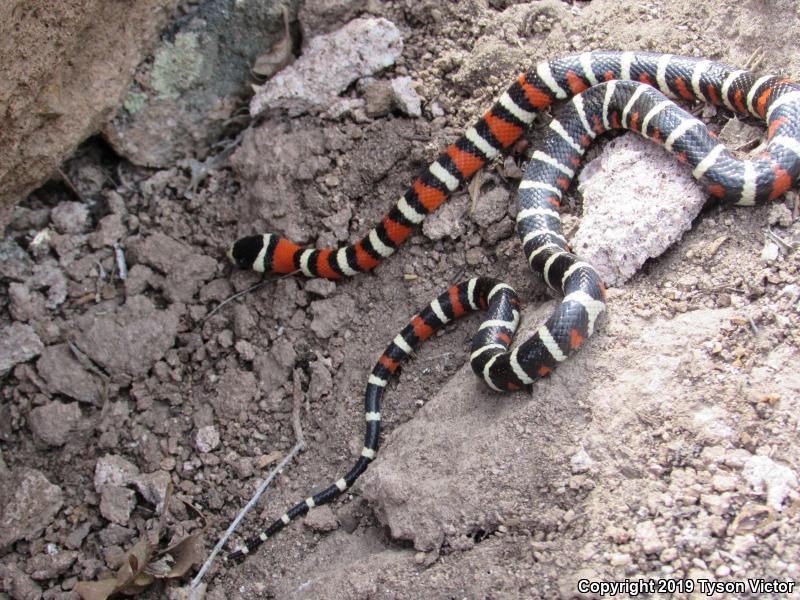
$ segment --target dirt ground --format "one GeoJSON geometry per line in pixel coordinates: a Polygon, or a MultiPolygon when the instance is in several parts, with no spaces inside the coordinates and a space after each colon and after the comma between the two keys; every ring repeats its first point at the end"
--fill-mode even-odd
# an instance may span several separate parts
{"type": "MultiPolygon", "coordinates": [[[[403,32],[403,57],[378,78],[409,75],[423,98],[422,118],[389,113],[373,119],[268,116],[247,131],[228,168],[214,171],[194,189],[188,167],[149,171],[122,161],[95,139],[63,166],[74,189],[52,184],[35,192],[15,214],[1,248],[0,323],[7,335],[6,353],[19,359],[0,365],[0,508],[5,504],[0,541],[0,598],[76,598],[75,582],[102,578],[117,555],[154,527],[168,481],[174,487],[167,533],[175,538],[202,529],[209,550],[267,473],[296,443],[291,414],[297,400],[307,448],[279,475],[235,539],[253,536],[294,503],[342,475],[360,451],[363,433],[362,394],[371,364],[413,313],[450,284],[473,275],[495,275],[514,285],[524,302],[522,335],[536,328],[554,305],[543,284],[531,278],[513,228],[516,157],[487,169],[481,195],[495,202],[490,212],[460,193],[399,252],[371,273],[333,284],[293,277],[272,280],[208,316],[224,299],[261,281],[257,274],[234,271],[223,258],[228,243],[242,234],[276,230],[313,245],[332,246],[363,235],[396,199],[410,180],[493,101],[518,72],[545,58],[591,49],[640,49],[698,56],[800,78],[800,4],[794,0],[535,2],[400,0],[367,3],[363,12],[391,20],[403,32]],[[121,282],[112,244],[119,239],[130,271],[121,282]]],[[[796,191],[772,206],[733,209],[709,205],[682,240],[609,295],[609,314],[585,348],[527,394],[497,395],[477,381],[466,362],[476,316],[427,342],[386,393],[379,457],[347,496],[294,524],[238,565],[218,561],[206,577],[208,598],[469,599],[597,597],[578,590],[578,581],[640,581],[667,586],[638,597],[800,598],[800,588],[775,594],[730,588],[713,596],[700,593],[701,581],[736,584],[754,579],[800,584],[800,374],[800,278],[798,202],[796,191]],[[766,252],[767,229],[789,244],[775,256],[766,252]]],[[[140,597],[163,598],[174,592],[157,582],[140,597]]]]}

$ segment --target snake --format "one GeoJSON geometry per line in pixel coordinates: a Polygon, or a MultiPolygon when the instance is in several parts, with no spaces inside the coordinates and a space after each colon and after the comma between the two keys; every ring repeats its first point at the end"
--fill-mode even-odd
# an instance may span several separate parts
{"type": "Polygon", "coordinates": [[[329,503],[348,490],[376,457],[380,431],[380,402],[391,377],[426,339],[452,321],[481,309],[487,314],[472,342],[470,361],[472,369],[493,391],[525,390],[582,346],[593,333],[606,308],[604,283],[596,269],[573,253],[562,232],[559,208],[586,151],[596,137],[609,130],[627,129],[660,144],[690,168],[693,176],[709,195],[726,204],[748,206],[780,198],[797,181],[800,170],[800,86],[783,76],[755,74],[703,58],[637,51],[595,51],[573,54],[543,62],[518,77],[487,112],[421,172],[374,228],[357,242],[338,248],[304,248],[277,234],[250,235],[236,240],[227,250],[228,259],[238,267],[269,274],[301,273],[307,277],[337,279],[367,272],[394,253],[435,209],[490,161],[510,150],[541,113],[563,99],[527,164],[517,192],[516,229],[530,268],[562,298],[551,316],[525,342],[510,350],[511,342],[520,321],[520,300],[510,285],[488,277],[475,277],[451,287],[416,314],[388,345],[369,375],[364,400],[366,428],[363,450],[350,470],[328,487],[295,504],[258,535],[245,541],[228,556],[233,559],[244,557],[314,507],[329,503]],[[700,101],[763,121],[767,127],[767,148],[749,160],[737,159],[701,121],[678,106],[673,100],[700,101]]]}

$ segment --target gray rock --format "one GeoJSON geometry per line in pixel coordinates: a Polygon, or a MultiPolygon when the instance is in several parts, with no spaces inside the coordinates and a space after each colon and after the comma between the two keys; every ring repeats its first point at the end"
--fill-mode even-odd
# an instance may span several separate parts
{"type": "Polygon", "coordinates": [[[74,341],[77,347],[109,372],[135,376],[145,374],[157,360],[161,359],[167,350],[173,346],[178,326],[178,317],[172,312],[158,310],[149,299],[143,296],[133,296],[123,305],[110,310],[107,304],[75,319],[74,341]]]}
{"type": "Polygon", "coordinates": [[[652,521],[645,521],[637,524],[636,529],[636,540],[641,544],[643,551],[647,554],[659,554],[666,546],[659,536],[657,529],[652,521]]]}
{"type": "Polygon", "coordinates": [[[23,467],[12,470],[0,483],[0,552],[4,552],[19,539],[32,540],[38,537],[51,522],[62,506],[63,496],[61,488],[50,483],[44,475],[38,470],[23,467]]]}
{"type": "Polygon", "coordinates": [[[305,37],[310,38],[321,33],[325,33],[340,26],[340,24],[350,20],[358,13],[366,9],[367,0],[316,0],[312,2],[303,2],[298,15],[305,37]]]}
{"type": "Polygon", "coordinates": [[[303,524],[312,531],[324,533],[336,530],[339,525],[338,521],[330,506],[317,507],[310,511],[304,519],[303,524]]]}
{"type": "Polygon", "coordinates": [[[331,363],[330,359],[325,358],[318,356],[317,360],[310,363],[310,368],[311,372],[308,390],[309,400],[314,401],[319,400],[323,396],[329,394],[333,386],[333,380],[330,371],[331,363]]]}
{"type": "Polygon", "coordinates": [[[46,308],[52,310],[63,304],[67,296],[67,281],[63,271],[57,265],[54,261],[46,261],[34,268],[33,277],[26,282],[32,289],[41,290],[47,290],[46,297],[47,297],[46,308]]]}
{"type": "Polygon", "coordinates": [[[210,452],[218,447],[220,443],[220,438],[219,433],[213,425],[199,428],[195,437],[195,446],[198,451],[202,453],[206,453],[210,452]]]}
{"type": "Polygon", "coordinates": [[[330,296],[336,290],[336,285],[334,281],[318,278],[314,278],[308,280],[305,284],[304,289],[308,292],[315,294],[323,298],[330,296]]]}
{"type": "Polygon", "coordinates": [[[251,114],[255,116],[268,109],[283,108],[296,115],[312,109],[327,109],[335,102],[339,94],[357,79],[373,74],[393,64],[402,51],[403,44],[400,32],[394,24],[384,18],[360,18],[354,20],[335,32],[315,37],[310,40],[301,57],[292,65],[277,74],[264,85],[256,88],[250,107],[251,114]]]}
{"type": "Polygon", "coordinates": [[[11,282],[8,288],[8,296],[10,301],[9,310],[14,320],[24,322],[34,322],[44,317],[46,313],[44,297],[40,294],[31,290],[27,285],[21,283],[11,282]]]}
{"type": "Polygon", "coordinates": [[[414,118],[421,117],[422,113],[421,106],[421,98],[412,85],[413,82],[411,78],[406,76],[402,76],[396,78],[391,81],[391,87],[394,105],[402,112],[407,115],[414,118]]]}
{"type": "MultiPolygon", "coordinates": [[[[166,276],[162,287],[166,297],[174,302],[190,302],[203,284],[215,275],[218,262],[211,257],[196,253],[196,249],[160,233],[154,233],[131,248],[131,255],[139,262],[152,267],[166,276]]],[[[152,285],[154,281],[148,281],[152,285]]]]}
{"type": "Polygon", "coordinates": [[[60,549],[54,545],[48,544],[43,552],[35,554],[27,561],[26,568],[32,579],[41,581],[54,578],[65,572],[77,559],[78,553],[74,551],[60,549]]]}
{"type": "Polygon", "coordinates": [[[691,176],[690,171],[662,148],[632,133],[627,133],[608,144],[597,158],[586,164],[579,177],[579,189],[584,199],[584,214],[579,228],[572,242],[572,247],[579,256],[596,267],[608,285],[620,285],[634,275],[647,259],[659,256],[686,232],[706,201],[706,195],[691,176]]]}
{"type": "Polygon", "coordinates": [[[102,516],[113,523],[121,525],[126,525],[136,504],[135,492],[131,489],[112,485],[107,485],[102,487],[100,492],[101,496],[99,508],[102,516]]]}
{"type": "Polygon", "coordinates": [[[72,353],[67,344],[58,344],[44,348],[36,366],[39,374],[46,382],[50,391],[54,393],[59,393],[79,401],[100,406],[103,398],[103,384],[99,379],[85,369],[72,353]]]}
{"type": "Polygon", "coordinates": [[[62,446],[67,442],[72,432],[76,430],[81,418],[81,410],[76,402],[66,404],[54,400],[31,410],[28,421],[29,426],[37,442],[45,446],[62,446]]]}
{"type": "Polygon", "coordinates": [[[777,463],[767,456],[756,455],[750,458],[744,465],[742,472],[743,478],[758,492],[766,495],[768,505],[777,511],[783,511],[783,502],[787,496],[797,499],[798,495],[796,489],[798,485],[798,477],[791,468],[777,463]]]}
{"type": "Polygon", "coordinates": [[[10,236],[0,240],[0,276],[19,281],[23,281],[31,275],[34,265],[33,261],[30,257],[10,236]]]}
{"type": "MultiPolygon", "coordinates": [[[[359,480],[360,492],[374,509],[381,523],[391,528],[393,538],[411,540],[417,550],[429,551],[439,547],[443,540],[459,539],[476,524],[492,520],[497,506],[507,506],[505,514],[538,515],[552,505],[553,490],[574,475],[570,458],[581,445],[598,461],[617,448],[641,410],[652,411],[670,401],[682,406],[702,401],[702,390],[689,400],[675,392],[683,376],[681,370],[687,347],[701,344],[732,318],[732,310],[697,310],[669,319],[626,318],[606,321],[597,336],[615,340],[614,351],[601,344],[590,344],[559,366],[552,375],[537,382],[534,395],[519,394],[519,405],[487,402],[486,390],[474,377],[467,364],[420,408],[415,418],[399,426],[383,439],[379,457],[359,480]],[[590,381],[613,370],[615,379],[601,388],[591,388],[590,381]],[[589,427],[581,420],[588,414],[582,406],[591,406],[595,422],[589,427]],[[563,426],[571,433],[553,436],[553,423],[563,426]]],[[[518,338],[523,340],[551,313],[554,304],[525,308],[518,338]]],[[[614,468],[626,468],[624,460],[614,468]]],[[[587,465],[578,459],[579,470],[587,465]]]]}
{"type": "Polygon", "coordinates": [[[203,159],[210,151],[211,146],[222,137],[242,98],[249,93],[252,80],[250,70],[257,58],[285,38],[282,6],[287,5],[290,15],[295,13],[296,0],[250,0],[243,2],[228,0],[204,0],[193,3],[191,17],[179,20],[174,34],[164,41],[155,52],[151,65],[146,73],[147,85],[132,84],[115,119],[106,128],[104,133],[116,151],[136,164],[153,167],[167,167],[188,156],[203,159]]]}
{"type": "Polygon", "coordinates": [[[120,240],[126,233],[126,229],[122,222],[121,214],[112,213],[100,220],[97,230],[88,237],[88,242],[92,248],[112,247],[114,243],[120,240]]]}
{"type": "Polygon", "coordinates": [[[366,87],[364,94],[365,104],[364,108],[367,115],[373,118],[384,116],[391,111],[394,104],[394,95],[392,85],[389,81],[378,80],[380,81],[374,81],[366,87]]]}
{"type": "Polygon", "coordinates": [[[273,345],[268,352],[257,354],[253,362],[253,366],[257,375],[260,388],[268,392],[281,386],[290,379],[289,373],[296,360],[296,353],[291,343],[284,339],[279,339],[273,345]]]}
{"type": "Polygon", "coordinates": [[[75,550],[79,549],[91,530],[91,522],[85,521],[74,528],[64,539],[64,545],[68,548],[75,550]]]}
{"type": "Polygon", "coordinates": [[[355,313],[355,301],[348,295],[342,294],[334,298],[315,301],[310,304],[310,309],[313,319],[310,328],[319,338],[324,339],[330,338],[333,335],[343,326],[350,321],[355,313]]]}
{"type": "Polygon", "coordinates": [[[45,317],[46,309],[53,310],[62,304],[67,298],[67,281],[64,273],[52,259],[35,266],[31,275],[25,279],[23,283],[12,283],[9,289],[11,304],[10,308],[15,319],[26,321],[35,321],[45,317]]]}
{"type": "MultiPolygon", "coordinates": [[[[259,387],[254,374],[249,371],[242,371],[238,369],[229,369],[219,378],[211,403],[218,416],[235,415],[248,410],[250,404],[257,394],[259,387]]],[[[254,368],[260,372],[258,355],[254,361],[254,368]]]]}
{"type": "Polygon", "coordinates": [[[507,212],[509,206],[510,196],[509,191],[501,187],[495,187],[484,193],[484,191],[478,195],[472,217],[477,224],[483,228],[487,228],[493,224],[503,219],[507,212]]]}
{"type": "Polygon", "coordinates": [[[10,325],[0,328],[0,377],[4,376],[16,365],[27,361],[39,355],[45,347],[31,326],[15,322],[10,325]]]}
{"type": "Polygon", "coordinates": [[[111,455],[107,455],[98,459],[95,466],[94,485],[95,489],[99,494],[104,486],[125,486],[132,482],[139,473],[138,467],[121,456],[111,455]]]}
{"type": "Polygon", "coordinates": [[[573,474],[579,474],[588,472],[594,464],[594,462],[587,452],[582,448],[570,457],[571,470],[573,474]]]}
{"type": "Polygon", "coordinates": [[[14,600],[40,600],[42,596],[42,588],[37,584],[15,564],[4,564],[0,566],[0,578],[4,584],[4,589],[9,592],[14,600]]]}
{"type": "Polygon", "coordinates": [[[161,507],[166,496],[167,488],[171,480],[169,472],[164,471],[156,471],[152,473],[140,474],[134,477],[132,482],[137,491],[143,496],[145,500],[155,507],[161,507]]]}
{"type": "Polygon", "coordinates": [[[89,211],[87,206],[81,202],[67,201],[62,201],[51,210],[51,218],[52,224],[55,230],[60,233],[80,233],[84,231],[87,226],[89,215],[89,211]]]}
{"type": "Polygon", "coordinates": [[[422,230],[425,236],[432,240],[438,240],[448,237],[455,240],[465,233],[467,214],[469,210],[469,197],[465,194],[460,194],[452,198],[423,221],[422,230]]]}

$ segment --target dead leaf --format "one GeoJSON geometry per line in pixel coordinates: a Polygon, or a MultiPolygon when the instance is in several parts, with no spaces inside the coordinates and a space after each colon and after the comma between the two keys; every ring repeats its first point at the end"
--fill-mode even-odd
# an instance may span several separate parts
{"type": "Polygon", "coordinates": [[[165,554],[169,554],[173,557],[174,563],[169,573],[166,577],[171,578],[177,578],[183,576],[189,569],[192,565],[201,563],[204,556],[204,548],[200,534],[193,534],[183,539],[165,551],[165,554]]]}
{"type": "Polygon", "coordinates": [[[157,530],[151,532],[152,541],[146,536],[136,542],[130,550],[121,556],[115,557],[114,562],[120,565],[113,579],[106,579],[95,582],[78,582],[74,589],[85,600],[105,600],[115,594],[136,595],[151,586],[156,580],[181,577],[194,565],[202,562],[204,548],[199,533],[187,536],[163,550],[159,550],[157,544],[166,524],[166,515],[172,495],[171,483],[167,488],[161,516],[157,530]]]}
{"type": "Polygon", "coordinates": [[[105,579],[94,582],[79,582],[75,584],[73,590],[80,595],[83,600],[105,600],[115,592],[117,587],[117,579],[105,579]]]}

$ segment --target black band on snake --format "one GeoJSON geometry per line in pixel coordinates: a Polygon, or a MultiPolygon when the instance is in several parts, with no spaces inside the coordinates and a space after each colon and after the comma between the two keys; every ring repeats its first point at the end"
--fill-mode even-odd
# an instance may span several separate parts
{"type": "Polygon", "coordinates": [[[692,174],[709,194],[729,204],[750,205],[779,197],[795,183],[800,172],[800,87],[783,77],[756,75],[704,59],[652,53],[603,51],[572,55],[539,64],[533,71],[521,75],[482,118],[422,172],[375,228],[357,243],[338,249],[304,249],[274,234],[251,236],[235,241],[227,255],[238,266],[268,273],[300,272],[309,277],[339,278],[370,270],[384,258],[392,255],[430,213],[489,161],[512,146],[535,119],[538,113],[559,100],[570,99],[551,122],[541,146],[533,153],[517,192],[517,230],[531,269],[564,298],[554,313],[528,340],[509,352],[509,345],[519,322],[519,299],[507,284],[481,277],[454,286],[413,317],[382,354],[369,377],[365,398],[367,430],[362,454],[349,472],[328,488],[295,505],[263,532],[232,553],[231,558],[244,556],[312,507],[330,502],[347,490],[375,457],[380,429],[380,399],[391,375],[419,344],[447,323],[480,308],[489,312],[475,337],[470,358],[473,370],[495,391],[525,389],[580,347],[594,331],[597,320],[605,309],[603,282],[595,269],[572,253],[562,233],[558,208],[585,151],[596,136],[611,129],[629,129],[659,143],[692,168],[692,174]],[[767,151],[750,161],[736,160],[708,131],[704,124],[674,104],[666,95],[690,101],[699,100],[763,120],[769,129],[767,151]]]}

